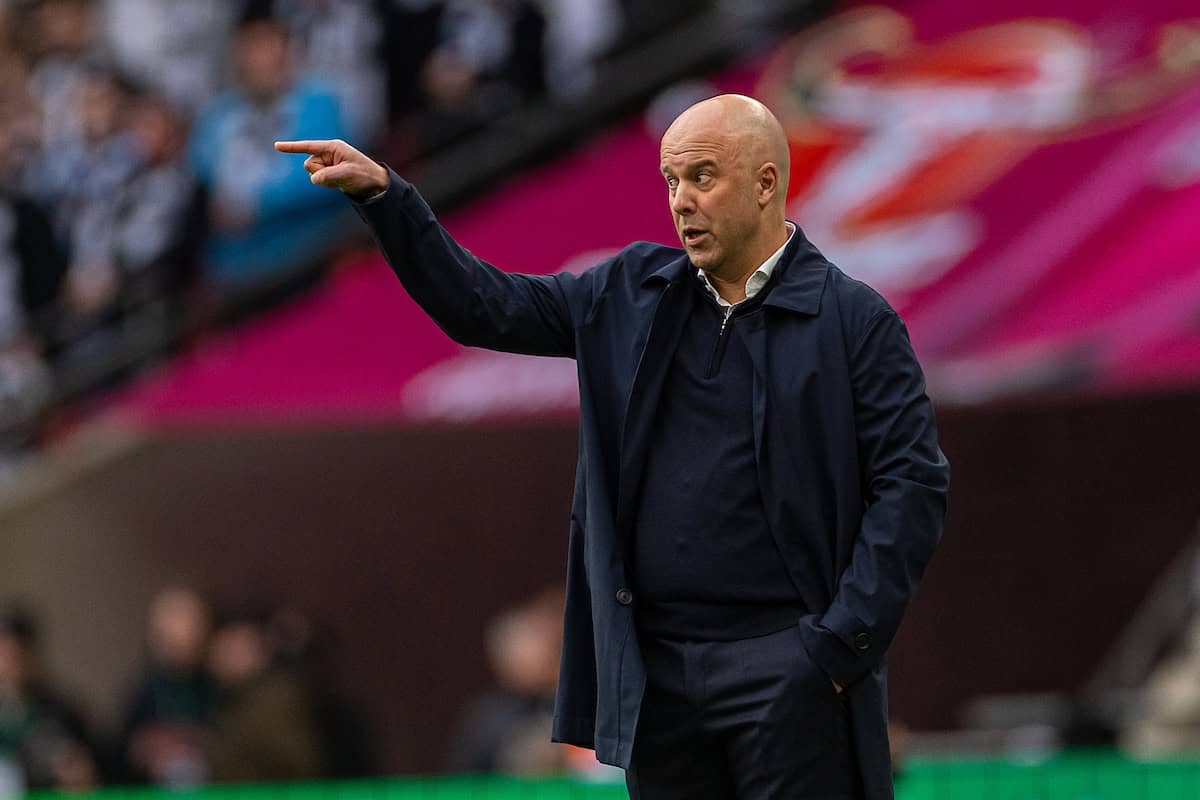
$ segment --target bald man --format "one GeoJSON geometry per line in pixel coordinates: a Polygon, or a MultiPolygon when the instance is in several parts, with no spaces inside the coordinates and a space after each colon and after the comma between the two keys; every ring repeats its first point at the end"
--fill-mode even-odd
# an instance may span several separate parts
{"type": "Polygon", "coordinates": [[[921,373],[900,318],[878,294],[832,266],[785,215],[789,144],[779,122],[760,102],[727,94],[696,104],[676,119],[662,139],[659,165],[682,250],[640,241],[582,274],[526,275],[502,272],[460,248],[440,225],[412,185],[343,142],[283,142],[279,151],[304,154],[312,182],[347,193],[410,294],[451,337],[464,345],[576,359],[580,384],[580,451],[571,521],[563,649],[553,739],[595,749],[600,760],[623,768],[634,800],[839,800],[892,798],[886,722],[886,651],[941,533],[949,477],[921,373]]]}

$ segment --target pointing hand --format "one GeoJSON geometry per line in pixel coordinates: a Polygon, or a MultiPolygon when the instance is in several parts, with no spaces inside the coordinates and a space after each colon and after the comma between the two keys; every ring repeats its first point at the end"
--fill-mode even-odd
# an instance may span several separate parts
{"type": "Polygon", "coordinates": [[[339,190],[357,200],[365,200],[386,190],[389,184],[389,177],[386,168],[342,140],[277,141],[274,148],[281,153],[308,154],[304,166],[313,184],[339,190]]]}

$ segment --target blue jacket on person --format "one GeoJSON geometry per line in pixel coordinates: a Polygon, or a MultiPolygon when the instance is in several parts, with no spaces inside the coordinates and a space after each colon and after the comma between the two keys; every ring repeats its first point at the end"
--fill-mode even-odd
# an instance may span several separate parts
{"type": "MultiPolygon", "coordinates": [[[[942,532],[950,468],[938,446],[934,416],[923,376],[900,317],[875,291],[837,270],[797,229],[776,268],[778,281],[743,334],[754,363],[753,421],[760,488],[772,534],[806,608],[820,610],[797,619],[807,656],[848,693],[855,745],[867,799],[893,797],[887,730],[886,652],[942,532]]],[[[412,185],[392,174],[387,192],[357,207],[407,291],[451,338],[467,346],[576,359],[580,392],[580,441],[570,531],[563,651],[553,732],[554,740],[594,748],[600,761],[628,768],[646,677],[635,633],[627,560],[638,488],[659,396],[672,355],[670,346],[686,320],[686,281],[695,280],[695,269],[680,249],[640,241],[583,274],[527,275],[504,273],[455,244],[412,185]]]]}
{"type": "Polygon", "coordinates": [[[258,283],[285,274],[295,268],[308,265],[330,253],[341,240],[345,219],[336,212],[345,208],[337,196],[311,184],[302,161],[273,151],[269,143],[278,139],[337,139],[347,135],[335,94],[316,81],[299,80],[271,106],[256,105],[243,91],[234,88],[218,95],[200,112],[189,143],[189,166],[211,199],[244,218],[240,228],[211,225],[205,248],[205,272],[218,284],[233,287],[258,283]]]}

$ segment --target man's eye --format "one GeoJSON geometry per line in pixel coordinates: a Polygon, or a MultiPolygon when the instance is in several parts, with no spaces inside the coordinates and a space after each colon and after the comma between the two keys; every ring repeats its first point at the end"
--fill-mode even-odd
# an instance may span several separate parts
{"type": "Polygon", "coordinates": [[[708,183],[711,179],[711,174],[704,172],[698,174],[696,178],[696,182],[701,185],[708,183]]]}
{"type": "Polygon", "coordinates": [[[666,180],[668,186],[673,189],[678,185],[678,179],[674,177],[667,177],[666,180]]]}

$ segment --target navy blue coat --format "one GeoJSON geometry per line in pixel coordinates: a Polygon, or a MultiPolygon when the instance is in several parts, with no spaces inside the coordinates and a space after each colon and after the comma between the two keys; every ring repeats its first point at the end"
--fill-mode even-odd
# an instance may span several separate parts
{"type": "MultiPolygon", "coordinates": [[[[760,486],[769,525],[806,608],[820,610],[798,620],[808,657],[848,691],[855,743],[868,800],[893,797],[887,731],[885,654],[941,533],[949,479],[949,466],[938,447],[933,410],[903,323],[881,296],[837,269],[797,230],[777,266],[777,282],[744,334],[754,362],[753,417],[760,486]]],[[[556,740],[594,748],[600,761],[628,767],[645,681],[629,598],[626,561],[636,497],[659,395],[687,310],[687,282],[697,277],[682,250],[639,241],[583,274],[527,275],[505,273],[478,259],[453,241],[411,185],[393,174],[387,193],[357,207],[406,289],[448,335],[465,346],[576,359],[580,389],[580,443],[570,528],[564,644],[553,734],[556,740]]]]}

